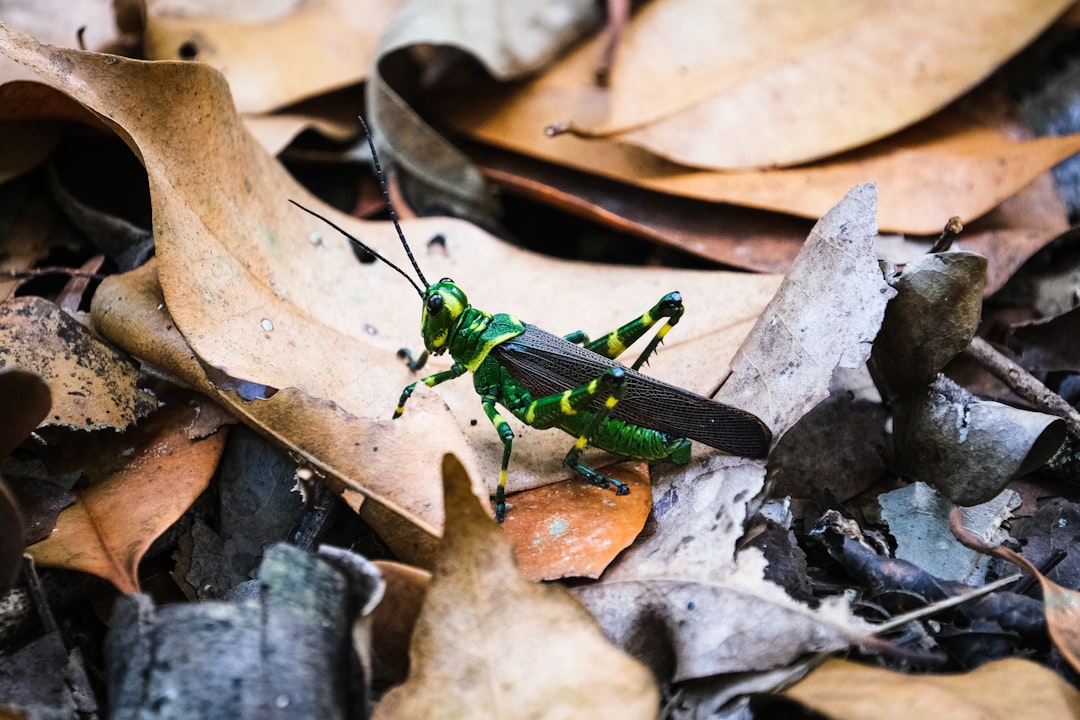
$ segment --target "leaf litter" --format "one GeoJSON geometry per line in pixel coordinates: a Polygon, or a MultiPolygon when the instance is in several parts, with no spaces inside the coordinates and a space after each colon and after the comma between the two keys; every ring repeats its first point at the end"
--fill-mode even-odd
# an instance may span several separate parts
{"type": "MultiPolygon", "coordinates": [[[[65,95],[4,84],[2,111],[18,119],[52,117],[110,129],[143,161],[150,184],[158,259],[91,287],[94,327],[149,368],[208,395],[301,459],[298,488],[308,498],[304,519],[327,517],[325,500],[311,500],[313,475],[338,492],[397,558],[437,570],[430,594],[420,571],[385,568],[386,576],[410,577],[385,591],[383,620],[358,622],[352,634],[358,655],[394,658],[392,671],[371,676],[388,685],[410,679],[379,706],[386,713],[408,689],[431,687],[430,667],[462,671],[456,640],[455,617],[485,633],[511,586],[524,589],[501,538],[514,542],[531,578],[599,575],[599,581],[571,583],[613,643],[646,664],[663,691],[682,698],[672,714],[745,701],[748,693],[771,692],[817,664],[805,654],[843,649],[918,670],[944,661],[971,668],[1005,648],[1031,647],[1044,660],[1038,602],[1015,591],[969,602],[961,616],[974,625],[966,632],[947,614],[935,625],[910,625],[893,647],[875,639],[874,623],[901,614],[912,597],[929,604],[965,590],[891,557],[887,538],[873,529],[830,555],[865,586],[892,582],[886,598],[822,591],[806,580],[807,559],[798,546],[816,514],[837,504],[819,493],[813,466],[786,473],[812,485],[800,498],[777,502],[766,465],[698,449],[689,467],[653,466],[625,499],[570,481],[557,466],[571,439],[523,427],[511,469],[515,507],[502,532],[484,515],[500,449],[466,380],[417,394],[400,422],[387,420],[400,388],[413,377],[394,355],[416,344],[416,307],[399,279],[380,265],[357,263],[346,243],[308,218],[292,214],[286,200],[300,199],[395,258],[396,238],[386,225],[341,219],[297,185],[261,147],[281,148],[302,127],[319,127],[340,143],[354,128],[321,113],[239,118],[223,79],[198,64],[138,62],[41,46],[6,31],[2,44],[65,95]],[[474,565],[468,587],[497,599],[476,603],[449,576],[474,565]],[[451,551],[457,522],[477,532],[465,549],[451,551]],[[404,662],[402,646],[418,622],[412,660],[404,662]],[[432,609],[416,620],[417,597],[427,593],[432,609]],[[463,466],[440,466],[448,451],[461,456],[463,466]],[[567,504],[581,514],[570,522],[557,511],[567,504]],[[443,505],[443,481],[457,498],[443,505]],[[156,103],[124,102],[150,93],[156,103]],[[256,141],[242,125],[263,129],[256,141]]],[[[876,188],[858,184],[836,209],[825,212],[854,182],[830,185],[817,178],[805,217],[824,216],[778,289],[779,278],[703,271],[634,270],[556,261],[504,247],[468,223],[443,219],[411,220],[405,226],[427,272],[452,275],[482,309],[512,311],[554,332],[608,330],[670,288],[684,292],[689,312],[649,370],[666,379],[748,409],[768,421],[782,446],[785,433],[836,417],[812,409],[863,392],[855,375],[871,351],[892,289],[917,276],[919,265],[968,260],[972,253],[938,253],[910,262],[930,244],[922,239],[894,241],[909,266],[881,274],[874,255],[876,188]],[[543,277],[544,292],[508,278],[543,277]]],[[[1006,180],[969,207],[976,216],[1005,201],[959,238],[960,247],[989,249],[989,279],[977,269],[894,325],[924,336],[879,339],[876,354],[915,374],[878,373],[877,407],[900,409],[913,398],[943,394],[943,371],[974,333],[981,297],[1000,287],[1022,261],[1065,228],[1064,209],[1046,178],[1020,190],[1070,147],[1067,139],[1031,164],[1004,162],[1006,180]],[[939,339],[933,322],[946,314],[960,321],[939,339]],[[921,351],[913,367],[902,360],[913,346],[921,351]],[[965,311],[956,316],[956,293],[966,298],[965,311]]],[[[195,501],[216,463],[215,451],[200,455],[186,487],[145,492],[146,470],[132,472],[116,506],[154,518],[123,534],[98,533],[106,555],[122,558],[108,571],[61,549],[58,564],[98,572],[124,590],[160,587],[138,564],[153,538],[195,501]]],[[[413,39],[455,36],[425,2],[404,9],[399,34],[377,54],[372,93],[373,118],[402,167],[432,143],[402,144],[401,138],[426,126],[385,80],[413,39]]],[[[1039,419],[1030,434],[995,424],[989,436],[1017,441],[1003,459],[999,444],[945,443],[962,488],[983,474],[988,497],[1038,465],[1062,443],[1061,420],[1039,419]],[[970,470],[989,458],[1000,474],[970,470]]],[[[594,17],[582,5],[502,58],[506,38],[481,32],[479,53],[509,77],[553,59],[594,17]]],[[[80,534],[69,519],[102,507],[93,494],[121,481],[91,467],[117,450],[103,442],[99,460],[64,460],[87,485],[74,485],[76,504],[59,515],[54,545],[80,534]]],[[[860,455],[866,479],[849,485],[844,511],[873,524],[880,513],[873,476],[907,464],[909,475],[933,474],[885,448],[878,464],[860,455]]],[[[542,645],[521,642],[521,631],[497,639],[508,646],[468,658],[492,674],[506,671],[505,653],[587,647],[549,630],[542,645]]],[[[1038,144],[983,133],[976,122],[957,133],[977,169],[998,148],[1026,159],[1038,144]]],[[[928,235],[973,197],[916,178],[913,189],[946,204],[919,203],[928,235]]],[[[1049,586],[1051,634],[1062,652],[1070,653],[1070,600],[1049,586]]],[[[562,693],[538,682],[534,695],[508,677],[508,697],[555,712],[562,693]]],[[[129,444],[161,423],[186,426],[167,404],[116,439],[129,444]]],[[[655,714],[657,697],[644,678],[610,702],[614,708],[636,696],[643,716],[655,714]]],[[[42,428],[34,436],[59,458],[76,447],[68,428],[42,428]]],[[[28,443],[17,450],[20,483],[38,475],[60,482],[65,468],[31,467],[28,443]]],[[[529,615],[540,621],[566,603],[535,592],[529,615]]],[[[846,665],[838,673],[861,696],[873,682],[846,665]]],[[[917,128],[932,144],[960,113],[917,128]]],[[[475,684],[471,675],[435,687],[439,700],[475,684]]],[[[122,383],[136,396],[157,385],[134,373],[122,383]]],[[[205,450],[224,440],[212,421],[197,441],[205,450]]],[[[465,711],[500,710],[489,689],[465,711]]],[[[259,66],[242,55],[228,65],[258,78],[259,66]]],[[[629,61],[611,67],[616,86],[631,77],[629,61]]],[[[871,179],[890,180],[880,166],[855,165],[871,179]]],[[[657,2],[639,20],[685,5],[657,2]]],[[[223,46],[238,36],[228,20],[219,24],[223,46]]],[[[926,446],[948,435],[940,426],[914,445],[926,446]]],[[[329,3],[300,3],[292,12],[315,12],[329,3]]],[[[68,301],[86,293],[77,274],[68,301]]],[[[940,539],[941,513],[926,519],[940,539]]],[[[213,29],[217,20],[197,19],[190,27],[213,29]]],[[[612,473],[645,470],[626,462],[612,473]]],[[[33,546],[47,558],[52,540],[33,546]]],[[[777,195],[797,199],[812,193],[784,191],[777,195]]],[[[530,5],[517,20],[544,12],[530,5]]],[[[182,468],[186,451],[169,451],[182,468]]],[[[983,193],[992,182],[967,183],[983,193]]],[[[866,442],[854,429],[847,442],[866,442]]]]}

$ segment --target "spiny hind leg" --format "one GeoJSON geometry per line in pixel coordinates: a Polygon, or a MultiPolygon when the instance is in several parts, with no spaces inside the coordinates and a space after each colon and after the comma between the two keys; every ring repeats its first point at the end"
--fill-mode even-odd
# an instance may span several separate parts
{"type": "Polygon", "coordinates": [[[611,359],[615,359],[657,323],[663,321],[653,338],[631,368],[637,370],[647,362],[670,329],[679,321],[685,311],[680,292],[670,292],[663,297],[647,312],[616,330],[591,342],[585,342],[585,348],[611,359]]]}
{"type": "Polygon", "coordinates": [[[580,455],[594,437],[598,429],[609,416],[620,400],[625,390],[626,375],[623,368],[616,367],[608,370],[599,378],[584,386],[589,392],[587,407],[595,396],[605,397],[603,407],[592,413],[592,417],[564,458],[563,464],[571,468],[591,483],[605,489],[610,485],[614,486],[617,495],[627,495],[630,489],[620,481],[600,474],[580,462],[580,455]]]}
{"type": "Polygon", "coordinates": [[[624,368],[616,367],[608,370],[598,378],[582,386],[534,400],[515,414],[527,424],[538,429],[545,429],[564,424],[567,419],[583,413],[582,418],[589,418],[574,446],[564,459],[564,464],[568,465],[592,483],[602,487],[614,485],[618,494],[623,495],[629,492],[625,484],[612,478],[608,478],[581,464],[578,458],[604,420],[609,416],[625,389],[626,374],[624,368]],[[598,396],[605,399],[604,407],[597,411],[587,410],[598,396]]]}

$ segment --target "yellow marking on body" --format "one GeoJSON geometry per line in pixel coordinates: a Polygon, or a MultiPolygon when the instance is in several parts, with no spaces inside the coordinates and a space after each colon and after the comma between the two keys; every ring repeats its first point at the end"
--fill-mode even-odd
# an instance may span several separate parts
{"type": "Polygon", "coordinates": [[[500,472],[499,481],[499,487],[505,487],[506,483],[507,475],[507,471],[504,467],[500,472]]]}
{"type": "Polygon", "coordinates": [[[423,379],[424,384],[429,387],[434,387],[436,384],[435,379],[432,375],[428,377],[423,379]]]}
{"type": "Polygon", "coordinates": [[[608,338],[607,343],[608,357],[614,357],[622,353],[626,348],[626,347],[617,334],[613,333],[608,338]]]}
{"type": "Polygon", "coordinates": [[[592,380],[587,386],[587,392],[591,395],[595,395],[597,390],[599,386],[599,380],[592,380]]]}
{"type": "Polygon", "coordinates": [[[464,308],[462,304],[458,301],[456,297],[448,293],[444,292],[440,293],[444,299],[444,306],[449,312],[451,317],[455,318],[461,314],[464,308]]]}
{"type": "Polygon", "coordinates": [[[575,443],[575,448],[579,450],[583,450],[587,446],[588,442],[588,438],[581,436],[575,443]]]}
{"type": "Polygon", "coordinates": [[[526,424],[531,425],[535,421],[535,416],[536,400],[527,407],[525,414],[525,420],[526,424]]]}
{"type": "Polygon", "coordinates": [[[444,329],[439,335],[435,337],[432,344],[434,348],[442,347],[446,342],[448,337],[449,331],[444,329]]]}
{"type": "Polygon", "coordinates": [[[560,411],[567,416],[576,414],[576,412],[573,408],[570,401],[573,391],[569,390],[562,393],[560,397],[560,411]]]}
{"type": "Polygon", "coordinates": [[[399,405],[395,410],[394,417],[398,417],[402,415],[404,410],[404,405],[399,405]]]}
{"type": "Polygon", "coordinates": [[[608,410],[613,409],[619,402],[618,398],[611,396],[606,400],[605,405],[608,410]]]}
{"type": "Polygon", "coordinates": [[[672,326],[668,323],[663,324],[657,331],[656,336],[658,339],[662,339],[671,328],[672,326]]]}

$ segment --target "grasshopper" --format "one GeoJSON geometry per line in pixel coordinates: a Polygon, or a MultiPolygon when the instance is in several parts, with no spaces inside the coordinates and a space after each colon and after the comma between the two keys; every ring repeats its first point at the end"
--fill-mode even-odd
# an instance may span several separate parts
{"type": "Polygon", "coordinates": [[[581,330],[561,337],[504,313],[490,314],[470,305],[463,289],[449,278],[428,284],[402,231],[388,194],[379,160],[369,132],[368,141],[390,216],[420,284],[395,264],[323,216],[291,200],[295,206],[316,217],[403,276],[419,294],[422,303],[421,332],[425,350],[415,361],[406,349],[400,352],[414,372],[421,369],[430,355],[451,354],[452,368],[423,377],[404,388],[392,418],[399,418],[418,383],[431,388],[471,372],[483,410],[502,441],[503,450],[494,517],[501,523],[506,515],[505,488],[514,432],[496,407],[500,405],[524,423],[538,429],[558,428],[577,438],[562,462],[599,488],[613,487],[618,495],[628,494],[630,488],[616,479],[604,476],[580,462],[581,452],[589,445],[632,459],[689,462],[692,439],[728,453],[748,457],[765,457],[771,441],[771,430],[753,414],[644,375],[638,371],[685,312],[679,292],[666,293],[649,311],[593,342],[581,330]],[[659,322],[655,335],[631,367],[616,362],[619,355],[659,322]]]}

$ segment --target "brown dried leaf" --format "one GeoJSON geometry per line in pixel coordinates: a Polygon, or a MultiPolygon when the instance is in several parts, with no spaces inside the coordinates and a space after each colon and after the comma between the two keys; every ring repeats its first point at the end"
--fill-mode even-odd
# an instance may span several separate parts
{"type": "Polygon", "coordinates": [[[47,300],[30,296],[16,298],[0,304],[0,363],[36,372],[48,383],[54,400],[52,410],[44,425],[59,425],[81,429],[124,428],[156,409],[156,401],[151,394],[137,387],[138,366],[92,334],[89,330],[47,300]]]}
{"type": "Polygon", "coordinates": [[[409,646],[413,632],[431,581],[431,573],[415,567],[391,561],[377,560],[373,562],[378,568],[386,584],[385,596],[372,612],[372,651],[376,676],[374,684],[387,686],[405,682],[409,671],[409,646]]]}
{"type": "Polygon", "coordinates": [[[521,91],[486,88],[481,94],[459,93],[439,106],[444,120],[466,137],[645,188],[691,198],[742,205],[813,218],[821,217],[833,204],[837,195],[870,177],[880,189],[879,225],[883,230],[925,235],[938,234],[947,218],[959,215],[966,223],[981,216],[1080,149],[1080,135],[1048,137],[1022,142],[957,108],[948,109],[884,141],[816,163],[786,169],[721,172],[695,170],[606,139],[583,139],[567,134],[544,139],[542,127],[565,112],[565,97],[524,96],[521,91]]]}
{"type": "Polygon", "coordinates": [[[470,481],[457,459],[447,455],[443,465],[448,516],[436,566],[412,642],[410,680],[387,693],[376,707],[372,718],[496,717],[575,718],[655,718],[659,702],[655,681],[648,670],[611,646],[587,612],[559,585],[536,585],[522,576],[515,565],[510,547],[496,524],[487,515],[486,502],[473,495],[470,481]]]}
{"type": "Polygon", "coordinates": [[[992,0],[971,8],[925,0],[896,2],[834,0],[809,6],[785,1],[733,4],[696,0],[668,0],[648,5],[634,16],[619,45],[608,92],[597,92],[591,80],[601,37],[583,45],[535,83],[530,91],[560,96],[564,117],[586,134],[605,135],[686,165],[720,169],[793,165],[821,158],[880,139],[934,113],[970,89],[1038,35],[1071,4],[1068,0],[992,0]]]}
{"type": "Polygon", "coordinates": [[[871,718],[878,720],[898,720],[916,717],[981,718],[987,720],[1008,720],[1033,716],[1063,718],[1080,716],[1080,693],[1054,672],[1029,660],[1010,658],[988,663],[966,674],[942,675],[915,675],[871,667],[844,660],[830,659],[802,680],[784,692],[785,696],[826,717],[836,720],[871,718]]]}
{"type": "MultiPolygon", "coordinates": [[[[267,400],[246,401],[224,389],[218,398],[230,408],[299,450],[318,467],[380,503],[417,528],[416,547],[430,542],[441,522],[436,456],[453,447],[476,476],[494,484],[501,452],[499,439],[482,417],[476,394],[467,379],[415,394],[402,421],[388,421],[402,387],[416,379],[395,356],[400,347],[416,347],[418,305],[403,280],[383,264],[360,265],[347,242],[287,202],[291,197],[323,212],[387,255],[401,256],[392,226],[345,220],[313,199],[251,139],[238,122],[222,78],[199,64],[144,63],[40,46],[23,35],[0,34],[0,48],[37,68],[48,81],[98,113],[143,158],[152,195],[160,279],[168,312],[201,362],[233,378],[280,391],[267,400]]],[[[468,290],[475,306],[508,311],[562,334],[582,327],[594,335],[622,324],[640,312],[642,300],[678,287],[691,310],[650,368],[658,377],[703,392],[724,373],[724,365],[778,282],[775,277],[721,273],[603,268],[603,297],[583,305],[580,293],[597,285],[599,268],[541,258],[504,246],[471,225],[443,218],[408,223],[421,263],[431,277],[452,276],[468,290]],[[424,247],[424,241],[437,234],[446,241],[424,247]]],[[[566,436],[523,428],[515,442],[511,489],[534,486],[567,476],[559,463],[566,450],[566,436]]],[[[139,355],[154,342],[130,337],[139,330],[118,315],[110,325],[125,332],[114,337],[139,355]]],[[[143,316],[162,327],[162,312],[142,305],[143,316]]],[[[445,369],[450,363],[439,357],[432,369],[445,369]]]]}
{"type": "Polygon", "coordinates": [[[76,492],[77,501],[58,515],[55,529],[48,538],[27,548],[27,552],[40,564],[88,572],[108,580],[124,593],[136,592],[139,588],[137,572],[140,559],[155,539],[178,519],[207,486],[220,458],[227,432],[222,430],[202,440],[189,439],[187,428],[197,417],[200,409],[196,403],[175,402],[167,405],[125,435],[130,451],[118,468],[109,470],[99,477],[94,477],[93,467],[87,471],[94,478],[89,488],[76,492]]]}
{"type": "Polygon", "coordinates": [[[144,42],[147,60],[196,60],[219,69],[228,81],[238,109],[242,112],[267,112],[328,91],[361,82],[373,61],[376,43],[400,3],[383,0],[295,0],[289,8],[279,9],[270,18],[257,4],[245,8],[247,16],[214,14],[215,8],[211,3],[204,4],[204,14],[150,13],[147,18],[144,42]]]}
{"type": "Polygon", "coordinates": [[[517,561],[523,574],[536,581],[575,577],[597,578],[616,556],[640,534],[651,509],[651,491],[647,463],[624,463],[597,469],[600,473],[625,482],[631,491],[627,497],[616,497],[610,492],[582,482],[576,478],[511,495],[508,499],[508,511],[504,532],[514,548],[517,561]]]}
{"type": "Polygon", "coordinates": [[[52,398],[49,386],[40,375],[11,366],[0,368],[0,397],[4,398],[4,405],[0,413],[0,457],[8,455],[31,434],[47,416],[52,404],[52,398]]]}

